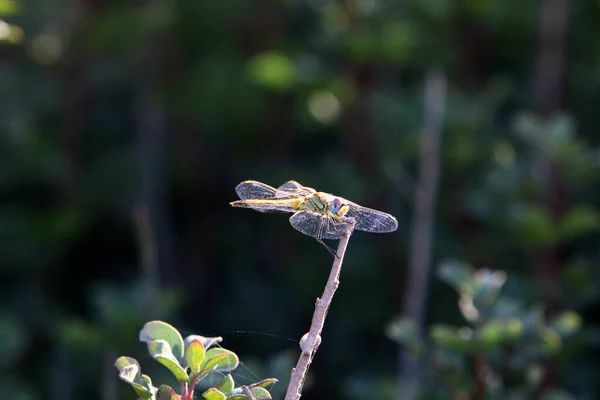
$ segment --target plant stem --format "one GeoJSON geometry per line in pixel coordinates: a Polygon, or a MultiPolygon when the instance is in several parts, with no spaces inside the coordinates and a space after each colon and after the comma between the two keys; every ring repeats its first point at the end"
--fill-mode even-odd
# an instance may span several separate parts
{"type": "MultiPolygon", "coordinates": [[[[444,112],[446,100],[446,78],[443,70],[431,69],[426,75],[424,87],[424,120],[421,135],[421,150],[418,183],[415,187],[414,198],[414,216],[411,228],[410,257],[405,297],[403,301],[404,316],[414,321],[420,333],[423,329],[431,260],[435,218],[435,210],[438,184],[440,172],[440,151],[444,112]]],[[[407,350],[401,348],[399,356],[399,398],[416,398],[420,370],[421,366],[419,360],[407,350]]]]}
{"type": "Polygon", "coordinates": [[[355,221],[352,221],[349,225],[345,235],[340,238],[337,251],[328,280],[321,298],[317,298],[314,312],[309,332],[303,336],[300,342],[302,352],[296,365],[292,372],[289,385],[286,393],[285,400],[296,400],[300,399],[303,386],[309,367],[321,341],[321,335],[325,321],[326,316],[334,294],[339,285],[339,278],[345,252],[351,235],[354,229],[355,221]]]}

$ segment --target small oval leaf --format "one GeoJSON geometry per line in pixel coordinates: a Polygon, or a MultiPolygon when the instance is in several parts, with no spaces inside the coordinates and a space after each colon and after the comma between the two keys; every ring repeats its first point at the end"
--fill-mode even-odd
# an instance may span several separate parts
{"type": "Polygon", "coordinates": [[[206,337],[199,335],[190,335],[186,337],[184,341],[185,347],[187,347],[189,343],[190,342],[194,340],[199,340],[202,344],[203,345],[205,350],[207,350],[223,341],[223,337],[206,337]]]}
{"type": "Polygon", "coordinates": [[[216,388],[210,388],[202,394],[203,398],[207,400],[224,400],[228,397],[216,388]]]}
{"type": "Polygon", "coordinates": [[[198,340],[191,340],[186,347],[185,353],[185,357],[187,364],[190,368],[192,372],[192,374],[196,375],[200,372],[200,368],[205,357],[205,349],[202,343],[198,340]]]}
{"type": "Polygon", "coordinates": [[[114,365],[119,369],[119,378],[131,385],[140,398],[147,399],[151,399],[154,389],[150,378],[146,375],[141,375],[139,363],[134,358],[123,356],[117,359],[114,365]]]}
{"type": "Polygon", "coordinates": [[[230,374],[228,374],[223,377],[223,379],[214,387],[225,394],[230,394],[233,390],[235,386],[234,380],[230,374]]]}
{"type": "Polygon", "coordinates": [[[251,388],[258,387],[266,388],[278,382],[278,379],[274,378],[269,378],[262,380],[253,384],[247,386],[251,388]]]}
{"type": "Polygon", "coordinates": [[[200,368],[204,372],[213,369],[219,372],[226,373],[230,372],[236,368],[239,364],[239,359],[235,353],[229,350],[222,348],[214,348],[207,351],[205,357],[206,363],[200,368]]]}
{"type": "Polygon", "coordinates": [[[173,388],[167,385],[161,385],[157,393],[156,400],[180,400],[180,399],[179,395],[177,395],[173,388]]]}
{"type": "Polygon", "coordinates": [[[152,357],[171,371],[178,381],[183,382],[189,382],[189,378],[186,372],[172,353],[169,344],[164,340],[155,340],[148,343],[148,349],[152,357]]]}
{"type": "Polygon", "coordinates": [[[251,393],[253,397],[257,400],[269,400],[272,398],[269,392],[265,389],[261,387],[256,387],[251,389],[251,393]]]}
{"type": "Polygon", "coordinates": [[[139,336],[139,340],[146,343],[157,340],[165,340],[170,346],[172,353],[180,363],[183,361],[184,347],[184,342],[180,333],[173,326],[161,321],[151,321],[146,323],[140,332],[139,336]]]}

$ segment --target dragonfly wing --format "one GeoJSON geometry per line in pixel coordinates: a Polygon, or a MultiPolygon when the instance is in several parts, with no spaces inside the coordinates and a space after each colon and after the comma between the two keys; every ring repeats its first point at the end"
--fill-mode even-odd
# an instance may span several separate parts
{"type": "Polygon", "coordinates": [[[313,189],[302,185],[296,181],[291,180],[286,182],[277,188],[275,196],[278,198],[301,197],[312,195],[317,192],[313,189]]]}
{"type": "Polygon", "coordinates": [[[341,222],[335,224],[326,216],[307,210],[299,211],[292,215],[290,222],[295,229],[306,235],[317,238],[320,236],[321,239],[339,239],[345,232],[346,224],[341,222]]]}
{"type": "Polygon", "coordinates": [[[355,229],[375,233],[386,233],[395,231],[398,227],[398,223],[395,217],[387,213],[361,206],[348,201],[349,209],[345,216],[355,219],[355,229]]]}
{"type": "Polygon", "coordinates": [[[236,188],[236,192],[241,200],[256,199],[270,199],[275,198],[275,196],[277,189],[258,181],[249,180],[240,183],[236,188]]]}

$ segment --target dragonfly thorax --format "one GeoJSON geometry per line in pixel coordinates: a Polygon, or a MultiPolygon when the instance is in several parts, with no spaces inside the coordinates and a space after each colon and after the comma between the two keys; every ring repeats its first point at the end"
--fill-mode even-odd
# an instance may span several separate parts
{"type": "Polygon", "coordinates": [[[311,211],[323,214],[328,214],[338,218],[342,218],[348,212],[349,208],[348,204],[344,199],[330,195],[327,193],[319,192],[307,198],[302,203],[301,207],[311,211]]]}

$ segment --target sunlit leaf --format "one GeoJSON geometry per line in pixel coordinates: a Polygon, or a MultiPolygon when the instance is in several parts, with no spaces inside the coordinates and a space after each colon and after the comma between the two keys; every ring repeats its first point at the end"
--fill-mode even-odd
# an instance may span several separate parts
{"type": "Polygon", "coordinates": [[[278,382],[278,379],[274,378],[269,378],[262,380],[253,384],[247,386],[251,388],[258,387],[266,388],[278,382]]]}
{"type": "Polygon", "coordinates": [[[199,335],[190,335],[185,338],[184,342],[184,346],[187,347],[189,342],[196,340],[201,342],[205,350],[207,350],[223,341],[223,337],[206,337],[199,335]]]}
{"type": "Polygon", "coordinates": [[[211,370],[217,371],[223,373],[227,373],[235,369],[239,364],[239,360],[236,354],[229,350],[222,348],[212,348],[206,352],[205,361],[201,367],[201,370],[204,372],[211,370]]]}
{"type": "Polygon", "coordinates": [[[171,348],[168,342],[164,340],[155,340],[148,343],[148,349],[152,357],[171,371],[178,381],[185,382],[189,382],[189,378],[185,370],[171,352],[171,348]]]}
{"type": "Polygon", "coordinates": [[[430,336],[432,341],[437,345],[441,347],[462,351],[468,350],[471,346],[471,341],[473,337],[473,332],[468,328],[458,328],[440,324],[436,324],[430,328],[430,336]]]}
{"type": "Polygon", "coordinates": [[[20,3],[15,0],[0,0],[0,17],[3,16],[8,16],[16,14],[20,11],[20,3]]]}
{"type": "Polygon", "coordinates": [[[227,396],[216,388],[211,388],[207,390],[202,394],[202,395],[204,399],[209,400],[224,400],[228,397],[227,396]]]}
{"type": "Polygon", "coordinates": [[[134,358],[123,356],[117,359],[114,365],[119,371],[119,378],[128,383],[129,383],[138,395],[140,397],[144,399],[148,399],[152,398],[154,389],[151,384],[150,378],[144,375],[143,379],[140,371],[141,371],[139,364],[134,358]]]}
{"type": "Polygon", "coordinates": [[[139,334],[139,340],[146,343],[157,340],[162,340],[167,342],[171,352],[178,362],[183,361],[184,349],[184,344],[183,339],[179,331],[172,326],[162,321],[151,321],[146,323],[139,334]]]}
{"type": "Polygon", "coordinates": [[[278,90],[285,90],[291,87],[295,79],[295,68],[293,62],[285,54],[277,52],[266,52],[255,56],[249,63],[247,67],[251,78],[256,82],[263,85],[268,88],[278,90]]]}
{"type": "Polygon", "coordinates": [[[215,384],[215,388],[219,390],[219,391],[223,393],[228,394],[232,392],[235,386],[235,384],[231,374],[226,374],[216,386],[215,384]]]}
{"type": "Polygon", "coordinates": [[[572,311],[567,311],[562,313],[555,318],[550,325],[557,333],[564,337],[567,337],[572,335],[580,330],[582,324],[582,320],[580,316],[576,313],[572,311]]]}
{"type": "Polygon", "coordinates": [[[200,370],[201,365],[204,360],[205,354],[205,349],[202,343],[198,340],[192,340],[186,343],[185,353],[185,357],[187,364],[190,368],[193,374],[197,374],[200,370]]]}

